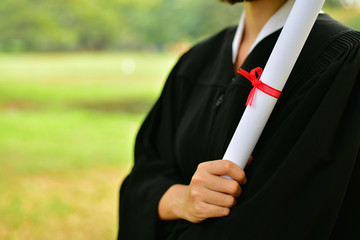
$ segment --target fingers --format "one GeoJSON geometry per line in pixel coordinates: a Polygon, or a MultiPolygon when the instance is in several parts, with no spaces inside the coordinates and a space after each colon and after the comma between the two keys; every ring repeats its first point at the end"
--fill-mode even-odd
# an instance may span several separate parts
{"type": "Polygon", "coordinates": [[[227,194],[215,192],[202,187],[195,187],[193,188],[187,185],[175,184],[168,189],[159,201],[158,210],[158,215],[161,220],[168,220],[185,219],[191,222],[196,223],[200,222],[208,218],[223,217],[229,215],[231,207],[235,205],[236,201],[235,198],[227,194]]]}
{"type": "Polygon", "coordinates": [[[217,176],[213,176],[209,178],[209,183],[205,186],[214,191],[225,193],[230,195],[236,198],[240,196],[242,193],[242,189],[240,185],[237,181],[224,178],[224,177],[217,176]]]}
{"type": "Polygon", "coordinates": [[[231,208],[236,205],[236,200],[234,196],[231,195],[218,192],[207,189],[205,191],[204,189],[204,194],[208,195],[207,196],[206,199],[204,199],[205,202],[209,204],[218,206],[220,207],[231,208]]]}
{"type": "Polygon", "coordinates": [[[227,194],[215,192],[204,188],[191,188],[188,204],[189,204],[187,208],[189,213],[187,219],[192,222],[199,222],[208,218],[221,217],[227,216],[230,212],[230,208],[234,206],[236,202],[235,198],[227,194]]]}
{"type": "Polygon", "coordinates": [[[238,182],[240,184],[246,184],[247,180],[246,181],[245,173],[242,168],[241,168],[234,163],[230,161],[226,160],[216,160],[214,161],[206,162],[199,164],[198,169],[198,170],[207,172],[212,175],[218,175],[216,176],[226,175],[232,178],[238,182]]]}
{"type": "Polygon", "coordinates": [[[199,204],[194,207],[192,217],[190,217],[190,221],[196,223],[196,222],[200,222],[204,220],[209,218],[224,217],[229,215],[230,213],[230,209],[225,207],[222,207],[210,204],[204,202],[201,204],[199,204]]]}
{"type": "Polygon", "coordinates": [[[199,164],[198,168],[193,176],[188,188],[188,196],[183,208],[185,213],[184,218],[192,222],[199,222],[207,218],[220,217],[226,216],[230,213],[230,209],[236,204],[236,198],[240,196],[242,192],[241,184],[246,184],[246,179],[245,174],[242,168],[230,161],[224,160],[216,160],[199,164]],[[221,176],[226,175],[233,179],[228,179],[221,176]]]}
{"type": "Polygon", "coordinates": [[[229,194],[234,197],[238,197],[241,195],[242,191],[241,187],[237,181],[228,179],[220,176],[208,174],[209,173],[204,173],[202,174],[198,174],[194,175],[192,181],[193,185],[203,186],[204,187],[213,191],[229,194]]]}

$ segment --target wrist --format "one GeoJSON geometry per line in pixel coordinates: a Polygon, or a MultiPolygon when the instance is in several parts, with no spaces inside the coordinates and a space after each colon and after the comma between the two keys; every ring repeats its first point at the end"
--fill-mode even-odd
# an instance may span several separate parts
{"type": "Polygon", "coordinates": [[[184,208],[186,196],[188,186],[186,185],[176,184],[172,186],[164,193],[164,194],[160,200],[159,202],[158,209],[158,214],[160,219],[163,220],[168,220],[185,219],[185,206],[184,208]]]}

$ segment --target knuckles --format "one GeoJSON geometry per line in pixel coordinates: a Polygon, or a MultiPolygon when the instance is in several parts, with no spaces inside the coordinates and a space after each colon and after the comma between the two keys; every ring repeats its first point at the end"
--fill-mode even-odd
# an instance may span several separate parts
{"type": "Polygon", "coordinates": [[[195,189],[191,189],[190,194],[190,198],[192,202],[197,202],[200,198],[201,200],[201,196],[202,196],[201,192],[195,189]]]}
{"type": "Polygon", "coordinates": [[[227,185],[228,193],[233,196],[238,197],[238,195],[240,195],[239,193],[241,192],[241,188],[239,184],[235,181],[233,181],[227,185]]]}
{"type": "Polygon", "coordinates": [[[221,160],[221,166],[224,172],[228,173],[228,171],[229,173],[233,165],[232,162],[231,162],[227,160],[223,160],[222,162],[221,160]]]}
{"type": "Polygon", "coordinates": [[[229,208],[234,206],[236,203],[236,199],[234,197],[230,196],[227,197],[223,200],[224,204],[225,207],[229,207],[229,208]]]}
{"type": "Polygon", "coordinates": [[[199,164],[197,168],[198,171],[202,171],[208,168],[209,162],[203,162],[199,164]]]}
{"type": "Polygon", "coordinates": [[[206,182],[206,180],[204,176],[202,174],[196,173],[192,178],[191,182],[194,184],[202,184],[206,182]]]}

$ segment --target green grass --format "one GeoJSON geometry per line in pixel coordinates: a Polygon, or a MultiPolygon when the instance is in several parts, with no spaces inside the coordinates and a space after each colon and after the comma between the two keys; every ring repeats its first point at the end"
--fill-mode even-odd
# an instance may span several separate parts
{"type": "Polygon", "coordinates": [[[48,104],[48,102],[55,104],[69,103],[79,101],[91,101],[94,99],[101,101],[117,100],[126,98],[137,99],[152,99],[157,95],[160,88],[170,67],[173,63],[174,56],[166,54],[161,55],[133,53],[115,54],[110,54],[99,53],[97,54],[86,53],[82,54],[59,54],[43,55],[39,54],[27,55],[0,55],[0,101],[17,100],[32,100],[39,104],[48,104]]]}
{"type": "Polygon", "coordinates": [[[118,189],[121,182],[132,165],[132,153],[136,133],[144,117],[159,94],[164,81],[177,56],[170,54],[132,53],[70,53],[68,54],[30,54],[0,55],[0,222],[0,240],[82,239],[115,239],[117,227],[118,189]]]}
{"type": "Polygon", "coordinates": [[[100,113],[83,110],[53,111],[48,110],[44,111],[36,111],[14,112],[9,112],[1,114],[0,123],[1,128],[0,141],[0,164],[18,172],[24,173],[64,171],[71,171],[83,168],[102,166],[127,166],[132,155],[133,138],[140,122],[143,118],[142,114],[132,114],[120,113],[118,114],[100,113]]]}
{"type": "Polygon", "coordinates": [[[9,164],[17,169],[36,171],[66,169],[77,167],[93,166],[97,164],[111,164],[119,166],[130,158],[129,148],[133,145],[133,139],[128,137],[134,135],[138,126],[144,115],[151,107],[159,92],[174,59],[174,55],[164,55],[131,53],[117,54],[85,54],[57,54],[1,55],[0,60],[0,145],[0,164],[9,164]],[[124,73],[122,63],[126,61],[132,63],[133,72],[124,73]],[[127,151],[118,151],[125,148],[127,151]]]}

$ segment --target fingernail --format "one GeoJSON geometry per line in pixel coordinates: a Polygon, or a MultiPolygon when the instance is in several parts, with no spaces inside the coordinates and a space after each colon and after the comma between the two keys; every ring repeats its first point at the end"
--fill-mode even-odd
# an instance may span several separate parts
{"type": "Polygon", "coordinates": [[[247,182],[246,176],[243,181],[243,185],[245,185],[247,182]]]}

